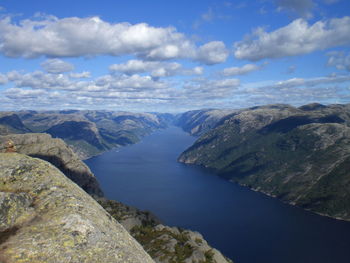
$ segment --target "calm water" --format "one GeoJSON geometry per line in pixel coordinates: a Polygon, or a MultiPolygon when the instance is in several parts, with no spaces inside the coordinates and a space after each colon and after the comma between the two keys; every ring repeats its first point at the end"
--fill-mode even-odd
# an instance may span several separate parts
{"type": "Polygon", "coordinates": [[[201,232],[210,244],[238,263],[337,263],[350,263],[350,223],[339,221],[316,215],[282,203],[277,200],[224,180],[203,169],[175,162],[179,154],[194,142],[195,138],[190,136],[177,127],[172,127],[165,130],[158,131],[147,137],[140,143],[120,149],[111,151],[85,161],[97,177],[107,197],[146,210],[150,210],[167,225],[177,226],[201,232]]]}

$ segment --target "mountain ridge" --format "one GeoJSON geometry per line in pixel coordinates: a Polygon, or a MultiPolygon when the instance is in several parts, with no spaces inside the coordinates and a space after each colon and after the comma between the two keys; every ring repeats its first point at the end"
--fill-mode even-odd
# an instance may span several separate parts
{"type": "Polygon", "coordinates": [[[332,105],[310,104],[298,108],[287,105],[269,105],[240,110],[226,116],[219,121],[216,126],[203,135],[190,147],[181,154],[178,160],[183,163],[200,165],[213,170],[219,175],[225,178],[269,195],[277,197],[283,201],[323,215],[345,220],[350,220],[350,175],[348,171],[350,151],[350,136],[349,132],[350,110],[350,105],[332,105]]]}

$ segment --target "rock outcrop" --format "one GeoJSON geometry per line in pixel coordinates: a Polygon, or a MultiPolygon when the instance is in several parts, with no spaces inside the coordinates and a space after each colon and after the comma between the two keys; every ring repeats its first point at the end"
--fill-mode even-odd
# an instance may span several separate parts
{"type": "Polygon", "coordinates": [[[59,169],[69,178],[91,195],[104,196],[95,177],[90,170],[66,144],[60,139],[53,139],[49,134],[37,133],[30,133],[26,134],[15,134],[3,136],[0,136],[0,152],[6,152],[5,145],[6,141],[12,140],[16,148],[17,152],[45,160],[51,163],[59,169]]]}
{"type": "Polygon", "coordinates": [[[130,233],[143,247],[148,254],[158,263],[229,263],[233,261],[225,257],[217,250],[209,245],[200,233],[173,227],[165,226],[151,213],[147,211],[141,211],[137,209],[112,200],[108,200],[104,198],[98,198],[96,199],[105,210],[127,229],[130,233]]]}
{"type": "Polygon", "coordinates": [[[79,263],[111,262],[149,263],[154,262],[143,249],[116,220],[111,217],[97,202],[66,177],[55,167],[45,161],[16,153],[0,153],[0,205],[1,209],[0,224],[0,262],[7,263],[24,263],[41,262],[60,263],[64,262],[79,263]]]}
{"type": "Polygon", "coordinates": [[[350,105],[329,105],[311,104],[297,108],[287,105],[270,105],[241,110],[225,117],[218,123],[216,127],[202,136],[178,158],[180,162],[201,165],[214,170],[220,175],[228,179],[278,198],[284,201],[321,214],[350,221],[350,175],[349,171],[350,163],[350,105]]]}

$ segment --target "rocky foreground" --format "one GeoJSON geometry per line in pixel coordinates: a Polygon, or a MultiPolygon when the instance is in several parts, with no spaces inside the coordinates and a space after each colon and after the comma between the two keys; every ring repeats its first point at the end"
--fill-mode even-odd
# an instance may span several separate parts
{"type": "MultiPolygon", "coordinates": [[[[77,156],[70,147],[68,147],[62,139],[53,139],[49,134],[37,133],[28,133],[26,134],[15,134],[0,136],[0,141],[5,142],[10,140],[14,143],[17,152],[48,161],[59,169],[69,178],[91,195],[103,196],[103,193],[95,177],[90,170],[77,156]]],[[[1,143],[0,146],[0,152],[6,152],[5,143],[1,143]]]]}
{"type": "Polygon", "coordinates": [[[72,182],[55,167],[45,161],[14,153],[9,154],[0,153],[0,198],[1,214],[0,229],[1,233],[0,252],[0,261],[5,263],[20,262],[50,262],[54,263],[71,262],[118,262],[122,263],[129,262],[154,262],[142,248],[116,220],[112,218],[109,214],[78,186],[72,182]]]}
{"type": "Polygon", "coordinates": [[[60,139],[52,139],[48,134],[22,134],[4,136],[0,138],[4,141],[10,139],[14,142],[10,152],[8,147],[2,146],[0,156],[0,263],[27,262],[80,262],[92,263],[99,262],[149,262],[170,263],[176,262],[195,263],[227,263],[231,261],[223,256],[219,251],[209,246],[200,233],[163,225],[158,219],[149,212],[145,212],[102,197],[102,192],[97,184],[88,184],[92,178],[96,180],[92,173],[60,139]],[[81,172],[79,177],[68,176],[75,171],[81,172]],[[87,185],[91,186],[83,191],[80,187],[87,185]],[[27,155],[35,156],[39,158],[33,158],[27,155]],[[74,184],[71,180],[77,179],[74,184]],[[93,197],[89,196],[86,192],[90,193],[93,197]]]}

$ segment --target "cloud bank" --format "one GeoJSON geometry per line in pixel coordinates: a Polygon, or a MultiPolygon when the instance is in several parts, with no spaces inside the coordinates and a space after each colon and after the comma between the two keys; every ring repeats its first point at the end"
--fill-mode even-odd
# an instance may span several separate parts
{"type": "Polygon", "coordinates": [[[350,16],[322,21],[319,21],[311,25],[304,19],[296,19],[288,25],[278,29],[269,33],[262,28],[258,28],[253,34],[246,37],[245,39],[234,44],[234,54],[236,58],[256,61],[268,58],[279,58],[289,56],[293,56],[310,53],[319,50],[323,50],[337,46],[350,45],[350,16]]]}
{"type": "Polygon", "coordinates": [[[70,57],[106,55],[116,56],[127,55],[134,55],[140,58],[151,60],[165,60],[181,58],[186,58],[209,65],[224,62],[228,56],[228,51],[223,42],[217,41],[213,41],[197,47],[195,43],[189,39],[183,34],[178,32],[174,27],[154,27],[144,23],[135,24],[125,23],[108,23],[96,16],[87,18],[71,17],[60,19],[54,16],[42,16],[35,19],[27,19],[14,23],[10,17],[5,17],[0,20],[0,52],[7,57],[15,57],[34,58],[43,56],[59,58],[66,57],[70,57]]]}

